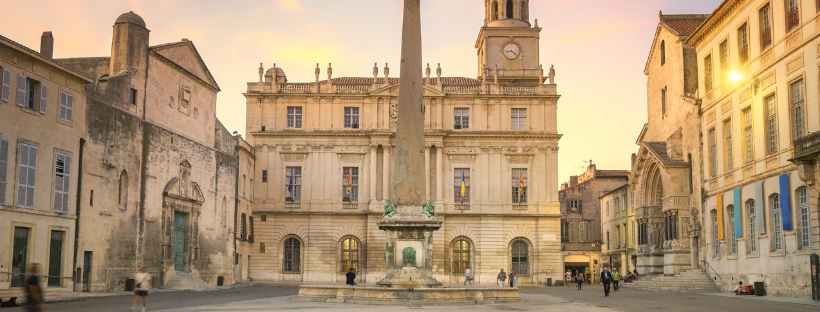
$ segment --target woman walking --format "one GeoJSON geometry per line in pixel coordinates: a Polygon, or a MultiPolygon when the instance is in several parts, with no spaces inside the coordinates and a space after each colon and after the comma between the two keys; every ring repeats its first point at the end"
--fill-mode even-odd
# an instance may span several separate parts
{"type": "Polygon", "coordinates": [[[582,289],[582,285],[584,281],[584,275],[576,270],[575,278],[576,278],[577,285],[577,289],[580,290],[582,289]]]}

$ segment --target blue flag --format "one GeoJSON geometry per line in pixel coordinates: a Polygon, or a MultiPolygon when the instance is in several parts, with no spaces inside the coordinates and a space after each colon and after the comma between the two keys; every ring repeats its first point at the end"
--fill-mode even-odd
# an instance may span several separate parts
{"type": "Polygon", "coordinates": [[[293,195],[293,170],[291,169],[289,182],[288,187],[287,189],[289,194],[293,195]]]}

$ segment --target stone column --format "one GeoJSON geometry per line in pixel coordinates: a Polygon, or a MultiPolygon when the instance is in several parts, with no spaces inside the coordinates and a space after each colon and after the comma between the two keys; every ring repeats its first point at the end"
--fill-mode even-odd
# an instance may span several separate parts
{"type": "Polygon", "coordinates": [[[377,151],[378,145],[370,145],[370,158],[369,187],[370,191],[369,192],[369,197],[371,202],[376,202],[377,172],[376,174],[377,168],[377,151]]]}
{"type": "Polygon", "coordinates": [[[401,69],[398,110],[397,128],[394,173],[393,193],[391,197],[397,206],[421,206],[425,205],[423,188],[424,184],[423,160],[424,134],[423,94],[422,52],[420,13],[420,0],[404,0],[404,6],[402,36],[401,69]]]}
{"type": "Polygon", "coordinates": [[[383,182],[382,180],[383,185],[382,200],[386,200],[390,198],[390,186],[389,181],[390,161],[389,152],[390,146],[387,144],[383,146],[383,182]]]}
{"type": "Polygon", "coordinates": [[[436,157],[437,155],[436,180],[437,178],[436,185],[436,201],[443,202],[443,178],[442,180],[443,174],[443,146],[437,146],[437,152],[436,157]]]}
{"type": "Polygon", "coordinates": [[[430,175],[430,152],[431,146],[427,145],[424,147],[425,169],[425,180],[426,184],[425,189],[425,200],[430,200],[430,175]]]}

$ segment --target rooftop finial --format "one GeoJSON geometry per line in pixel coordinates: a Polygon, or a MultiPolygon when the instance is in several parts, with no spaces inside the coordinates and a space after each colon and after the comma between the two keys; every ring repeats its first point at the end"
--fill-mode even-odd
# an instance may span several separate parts
{"type": "Polygon", "coordinates": [[[659,10],[659,18],[662,17],[662,10],[659,10]]]}

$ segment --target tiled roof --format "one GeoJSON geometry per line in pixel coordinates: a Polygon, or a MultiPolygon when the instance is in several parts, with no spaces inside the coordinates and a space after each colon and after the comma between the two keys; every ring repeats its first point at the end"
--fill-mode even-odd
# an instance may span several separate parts
{"type": "MultiPolygon", "coordinates": [[[[342,77],[338,78],[331,78],[333,84],[367,85],[373,84],[374,78],[370,77],[342,77]]],[[[463,77],[441,77],[443,84],[450,85],[480,85],[482,81],[475,79],[463,77]]],[[[390,84],[399,84],[399,77],[392,77],[388,79],[390,84]]],[[[385,79],[380,77],[376,79],[380,84],[385,79]]],[[[435,80],[436,78],[431,77],[430,80],[435,80]]],[[[327,82],[325,80],[321,82],[327,82]]]]}
{"type": "Polygon", "coordinates": [[[661,162],[664,166],[673,165],[688,165],[688,163],[680,161],[674,160],[668,156],[667,151],[666,142],[643,142],[647,149],[655,155],[661,162]]]}
{"type": "Polygon", "coordinates": [[[674,34],[680,36],[688,36],[695,32],[695,30],[710,16],[707,14],[683,14],[679,15],[660,15],[660,24],[674,34]]]}
{"type": "Polygon", "coordinates": [[[595,175],[597,177],[628,177],[629,175],[629,171],[627,170],[596,170],[595,175]]]}

